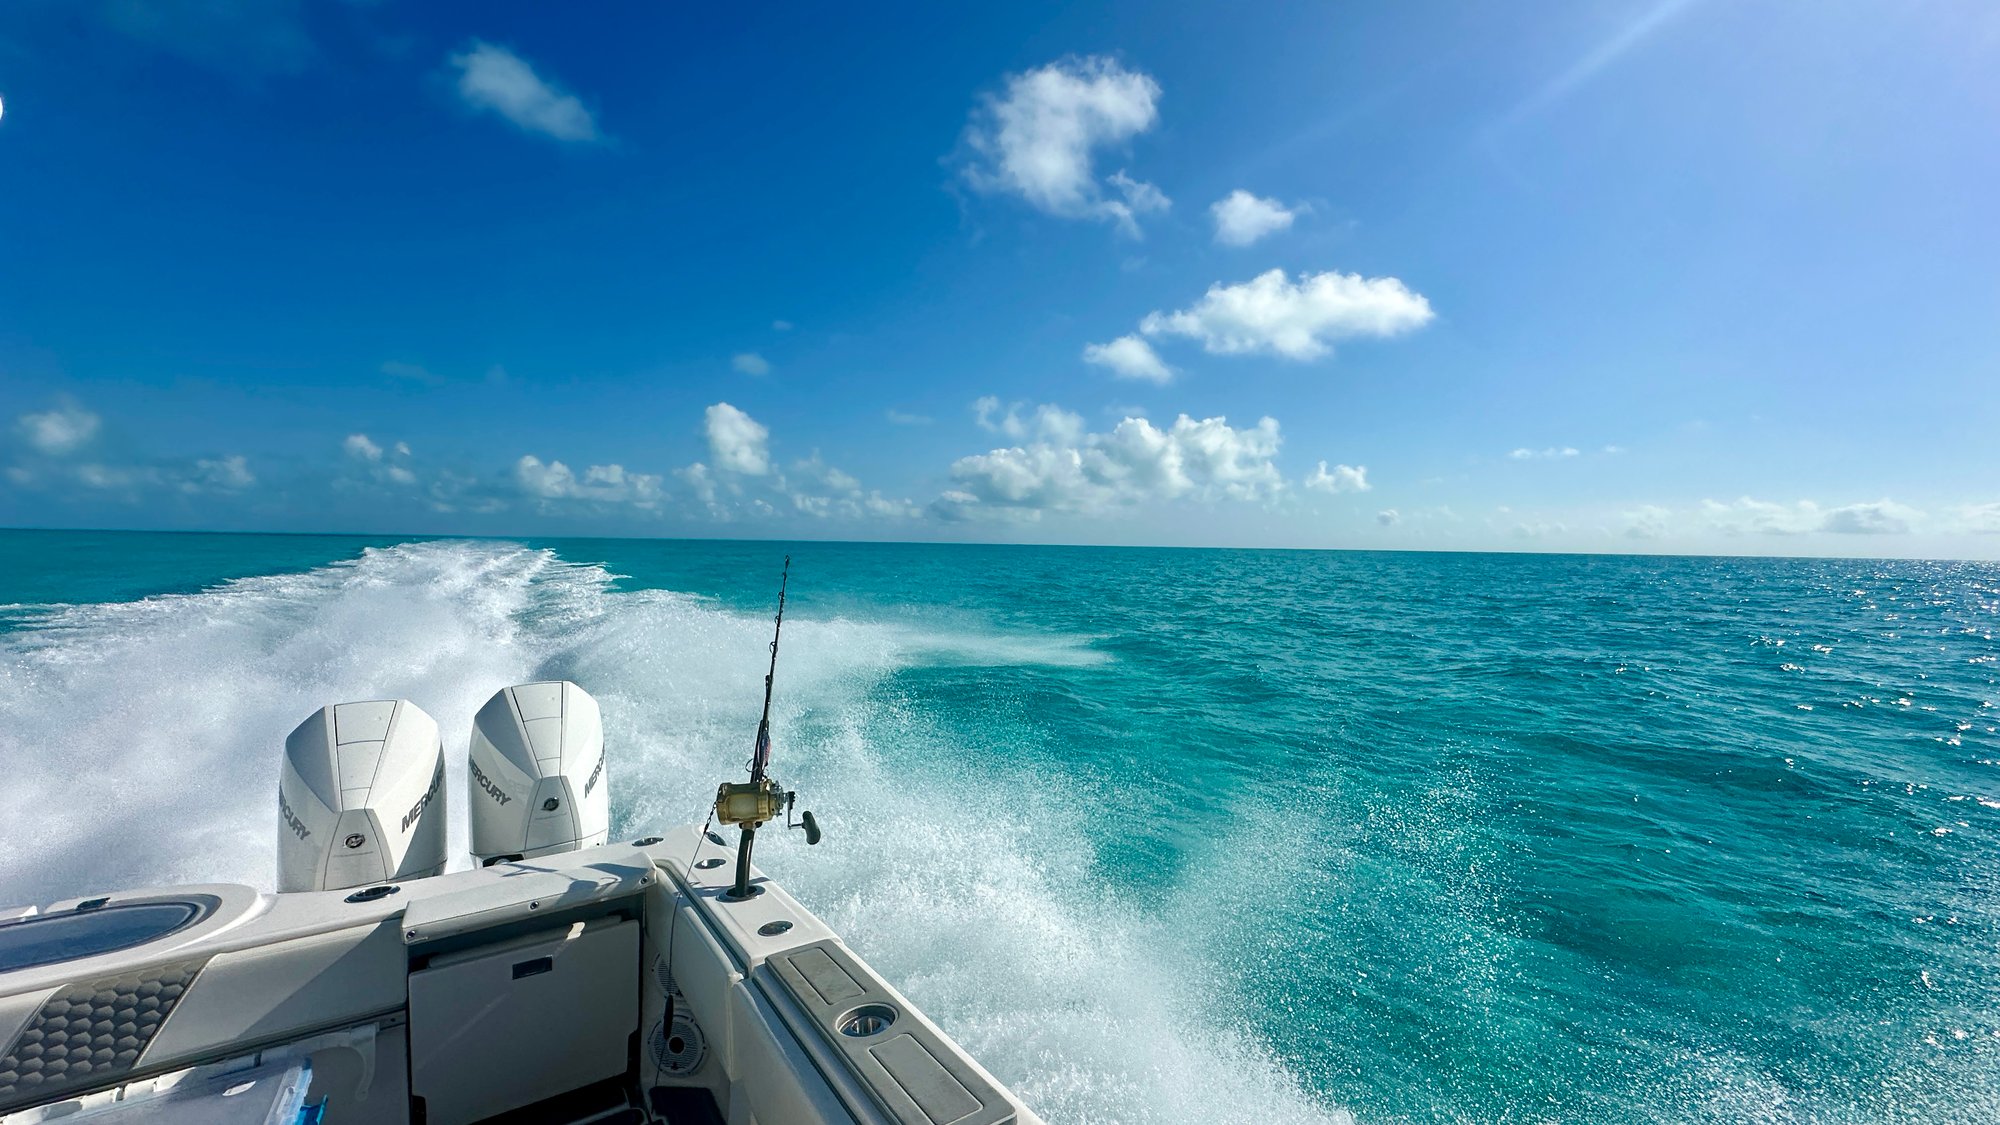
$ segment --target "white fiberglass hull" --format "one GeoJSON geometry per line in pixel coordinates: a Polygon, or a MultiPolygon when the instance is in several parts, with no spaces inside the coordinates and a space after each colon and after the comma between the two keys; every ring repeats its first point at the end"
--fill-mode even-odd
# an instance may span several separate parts
{"type": "Polygon", "coordinates": [[[334,1125],[532,1120],[917,1125],[1039,1123],[1029,1110],[783,889],[758,875],[759,893],[739,902],[727,897],[734,851],[686,826],[664,835],[370,888],[271,894],[232,884],[129,892],[14,912],[0,926],[0,1122],[13,1125],[93,1111],[109,1121],[146,1119],[148,1100],[197,1096],[220,1075],[295,1075],[303,1109],[334,1125]]]}

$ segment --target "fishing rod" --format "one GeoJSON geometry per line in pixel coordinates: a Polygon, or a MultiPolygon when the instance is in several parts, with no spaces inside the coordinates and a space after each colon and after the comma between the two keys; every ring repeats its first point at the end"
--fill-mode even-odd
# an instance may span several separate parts
{"type": "Polygon", "coordinates": [[[803,828],[809,845],[817,845],[822,835],[811,810],[804,811],[798,824],[791,819],[797,792],[784,789],[767,774],[771,752],[770,713],[789,576],[789,555],[785,556],[765,684],[764,704],[750,761],[750,780],[746,783],[724,782],[719,786],[714,806],[715,816],[722,824],[738,826],[740,832],[734,885],[727,898],[740,901],[761,892],[762,887],[752,888],[748,879],[756,830],[783,812],[786,828],[803,828]]]}

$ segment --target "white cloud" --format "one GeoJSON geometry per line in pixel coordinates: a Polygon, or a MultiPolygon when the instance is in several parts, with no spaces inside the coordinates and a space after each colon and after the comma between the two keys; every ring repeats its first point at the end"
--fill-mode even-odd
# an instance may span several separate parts
{"type": "Polygon", "coordinates": [[[1119,172],[1105,180],[1119,195],[1110,199],[1092,166],[1097,149],[1123,144],[1156,125],[1160,87],[1148,74],[1124,69],[1115,60],[1094,56],[1066,59],[1007,78],[1003,95],[986,97],[967,128],[967,142],[978,158],[964,168],[965,178],[977,189],[1016,195],[1038,209],[1061,217],[1106,219],[1136,234],[1135,215],[1167,209],[1170,201],[1155,187],[1119,172]]]}
{"type": "Polygon", "coordinates": [[[1986,504],[1962,506],[1958,512],[1960,529],[1976,533],[1989,534],[2000,533],[2000,501],[1986,504]]]}
{"type": "Polygon", "coordinates": [[[921,509],[910,501],[885,497],[878,491],[866,491],[855,477],[823,462],[816,453],[811,459],[794,463],[791,476],[811,483],[809,488],[781,482],[780,489],[788,496],[795,511],[817,518],[837,517],[851,520],[864,518],[891,519],[911,518],[921,514],[921,509]]]}
{"type": "Polygon", "coordinates": [[[718,497],[714,478],[704,463],[696,462],[684,468],[676,471],[676,476],[686,483],[698,499],[713,510],[717,504],[718,497]]]}
{"type": "Polygon", "coordinates": [[[85,487],[102,491],[122,491],[127,502],[138,503],[162,489],[193,495],[208,493],[223,494],[240,493],[255,484],[257,479],[244,456],[239,454],[180,463],[163,467],[146,465],[87,463],[75,467],[74,479],[85,487]]]}
{"type": "Polygon", "coordinates": [[[600,136],[591,114],[576,97],[539,78],[531,66],[506,48],[475,40],[467,52],[450,56],[450,63],[459,70],[458,92],[463,100],[474,108],[494,111],[526,131],[540,133],[564,141],[591,141],[600,136]]]}
{"type": "Polygon", "coordinates": [[[973,404],[976,424],[985,431],[1016,438],[1024,437],[1027,433],[1027,426],[1019,416],[1020,403],[1010,404],[1004,416],[999,414],[1001,403],[997,396],[988,395],[980,398],[973,404]]]}
{"type": "MultiPolygon", "coordinates": [[[[1281,440],[1277,421],[1266,417],[1253,427],[1234,429],[1221,417],[1196,420],[1184,415],[1164,430],[1141,418],[1126,418],[1107,433],[1085,433],[1081,416],[1047,404],[1034,414],[1032,442],[959,459],[950,469],[955,486],[932,509],[945,518],[961,518],[985,512],[1037,519],[1042,512],[1100,512],[1143,503],[1184,499],[1266,500],[1285,488],[1274,462],[1281,440]]],[[[1012,410],[1007,417],[1025,431],[1029,429],[1012,410]]]]}
{"type": "Polygon", "coordinates": [[[1797,535],[1816,530],[1824,519],[1824,513],[1812,501],[1801,501],[1792,505],[1757,500],[1746,496],[1725,504],[1708,498],[1701,503],[1700,512],[1706,523],[1727,534],[1752,533],[1774,535],[1797,535]]]}
{"type": "Polygon", "coordinates": [[[935,420],[928,416],[896,410],[892,408],[886,411],[885,418],[894,425],[917,426],[931,425],[935,420]]]}
{"type": "Polygon", "coordinates": [[[1508,456],[1515,460],[1541,460],[1573,458],[1580,455],[1580,451],[1573,447],[1550,447],[1537,450],[1524,447],[1512,450],[1508,456]]]}
{"type": "Polygon", "coordinates": [[[413,485],[417,482],[416,474],[406,463],[412,454],[407,442],[398,441],[387,451],[363,432],[347,435],[342,444],[346,455],[352,460],[366,466],[368,475],[377,481],[402,485],[413,485]]]}
{"type": "Polygon", "coordinates": [[[1171,200],[1153,184],[1133,179],[1122,169],[1108,178],[1108,182],[1116,188],[1123,198],[1122,202],[1110,202],[1104,205],[1117,224],[1121,232],[1133,238],[1143,237],[1135,217],[1140,215],[1165,212],[1171,208],[1171,200]]]}
{"type": "Polygon", "coordinates": [[[1635,510],[1625,513],[1626,526],[1623,534],[1630,538],[1647,540],[1660,539],[1667,535],[1672,514],[1670,510],[1656,505],[1642,505],[1635,510]]]}
{"type": "Polygon", "coordinates": [[[765,376],[771,371],[771,364],[758,353],[740,353],[733,356],[731,362],[732,368],[739,373],[755,376],[765,376]]]}
{"type": "Polygon", "coordinates": [[[1393,526],[1400,521],[1401,516],[1398,510],[1392,508],[1383,510],[1377,513],[1376,518],[1377,523],[1383,526],[1393,526]]]}
{"type": "Polygon", "coordinates": [[[1278,200],[1258,197],[1247,191],[1239,189],[1211,205],[1210,211],[1215,225],[1214,240],[1220,244],[1239,247],[1250,245],[1267,236],[1290,227],[1302,209],[1288,209],[1278,200]]]}
{"type": "Polygon", "coordinates": [[[1336,465],[1329,471],[1327,461],[1321,460],[1314,472],[1307,476],[1303,483],[1306,488],[1334,494],[1345,492],[1368,492],[1372,487],[1367,480],[1365,466],[1336,465]]]}
{"type": "Polygon", "coordinates": [[[645,509],[656,508],[663,497],[662,478],[657,475],[631,472],[618,464],[589,466],[580,478],[559,459],[545,463],[533,455],[523,455],[515,465],[516,482],[523,494],[546,501],[573,500],[628,504],[645,509]]]}
{"type": "Polygon", "coordinates": [[[777,331],[784,332],[793,330],[795,326],[792,322],[783,319],[773,320],[771,325],[772,329],[777,331]]]}
{"type": "Polygon", "coordinates": [[[1729,534],[1752,533],[1779,535],[1795,535],[1817,532],[1841,534],[1904,534],[1926,517],[1922,512],[1890,500],[1853,504],[1824,510],[1812,501],[1802,500],[1790,505],[1744,497],[1726,504],[1712,500],[1703,500],[1700,512],[1710,526],[1729,534]]]}
{"type": "Polygon", "coordinates": [[[193,472],[181,482],[182,491],[192,493],[207,491],[236,492],[252,486],[256,480],[243,455],[234,455],[216,459],[202,459],[195,462],[193,472]]]}
{"type": "Polygon", "coordinates": [[[1092,344],[1085,347],[1082,354],[1086,362],[1109,368],[1117,377],[1142,380],[1165,384],[1172,379],[1173,373],[1143,337],[1128,334],[1105,344],[1092,344]]]}
{"type": "Polygon", "coordinates": [[[724,401],[708,407],[705,413],[705,431],[716,468],[729,472],[750,475],[762,475],[769,472],[768,429],[737,408],[724,401]]]}
{"type": "Polygon", "coordinates": [[[122,488],[158,482],[158,474],[150,470],[134,470],[94,463],[79,465],[76,471],[78,480],[88,487],[103,490],[122,488]]]}
{"type": "Polygon", "coordinates": [[[562,498],[570,495],[576,484],[574,474],[566,465],[559,461],[546,464],[530,453],[521,457],[515,467],[516,480],[524,492],[532,496],[547,498],[562,498]]]}
{"type": "Polygon", "coordinates": [[[76,406],[63,406],[45,412],[21,414],[17,420],[17,427],[28,444],[37,451],[50,456],[63,456],[75,452],[89,443],[99,431],[101,420],[97,414],[76,406]]]}
{"type": "Polygon", "coordinates": [[[1302,274],[1295,285],[1282,269],[1273,269],[1245,283],[1227,286],[1215,283],[1195,306],[1174,313],[1152,312],[1139,325],[1146,335],[1172,334],[1199,339],[1207,352],[1223,354],[1268,353],[1296,360],[1308,360],[1327,355],[1334,340],[1359,336],[1392,336],[1418,328],[1434,317],[1427,300],[1394,278],[1364,278],[1357,274],[1302,274]]]}
{"type": "Polygon", "coordinates": [[[1886,499],[1875,502],[1854,504],[1829,510],[1819,528],[1823,531],[1842,534],[1905,534],[1924,517],[1924,513],[1886,499]]]}

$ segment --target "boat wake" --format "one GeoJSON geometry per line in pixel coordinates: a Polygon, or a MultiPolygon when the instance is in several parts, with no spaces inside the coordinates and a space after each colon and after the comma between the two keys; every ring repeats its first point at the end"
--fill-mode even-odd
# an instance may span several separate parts
{"type": "MultiPolygon", "coordinates": [[[[451,852],[465,866],[463,741],[476,707],[502,685],[560,677],[582,683],[602,704],[611,771],[614,838],[703,817],[715,780],[740,773],[757,716],[769,622],[672,591],[619,591],[610,572],[514,544],[446,542],[397,545],[303,573],[244,578],[203,592],[122,603],[16,609],[0,643],[0,754],[12,772],[0,800],[0,903],[26,903],[147,884],[225,881],[271,887],[275,857],[273,801],[283,735],[319,705],[343,700],[408,697],[435,717],[446,734],[451,852]]],[[[881,688],[897,671],[921,665],[1086,664],[1104,659],[1083,640],[933,632],[909,623],[788,617],[778,702],[776,772],[818,812],[830,844],[807,852],[785,833],[759,849],[758,861],[1050,1122],[1345,1122],[1350,1116],[1318,1099],[1260,1042],[1227,1017],[1237,982],[1193,951],[1217,946],[1216,935],[1175,933],[1172,913],[1120,904],[1089,883],[1091,839],[1053,781],[976,775],[927,716],[881,688]]],[[[1189,912],[1197,925],[1228,925],[1210,912],[1189,912]]]]}

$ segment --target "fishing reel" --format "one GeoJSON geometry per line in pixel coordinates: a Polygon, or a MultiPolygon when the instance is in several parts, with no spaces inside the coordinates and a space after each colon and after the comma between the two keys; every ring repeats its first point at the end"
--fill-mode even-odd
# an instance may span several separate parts
{"type": "Polygon", "coordinates": [[[776,780],[767,777],[747,782],[724,782],[719,786],[714,806],[716,819],[722,824],[754,831],[765,823],[777,819],[782,811],[787,829],[804,829],[808,845],[816,845],[823,837],[811,810],[800,812],[798,821],[792,820],[797,792],[782,789],[776,780]]]}

